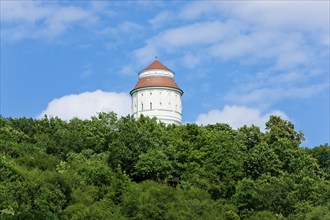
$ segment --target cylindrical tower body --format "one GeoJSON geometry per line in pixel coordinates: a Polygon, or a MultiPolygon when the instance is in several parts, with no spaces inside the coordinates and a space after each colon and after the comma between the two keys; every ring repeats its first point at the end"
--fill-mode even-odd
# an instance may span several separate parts
{"type": "Polygon", "coordinates": [[[181,124],[182,120],[182,105],[181,98],[184,92],[179,88],[174,79],[174,73],[161,63],[157,60],[156,60],[145,69],[139,73],[139,80],[134,88],[130,93],[132,97],[132,110],[134,118],[138,118],[142,115],[150,117],[156,117],[160,121],[166,124],[181,124]]]}

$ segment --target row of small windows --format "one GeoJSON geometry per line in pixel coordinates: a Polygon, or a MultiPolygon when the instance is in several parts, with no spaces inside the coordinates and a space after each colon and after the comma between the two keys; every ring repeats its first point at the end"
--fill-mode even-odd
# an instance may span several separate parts
{"type": "MultiPolygon", "coordinates": [[[[171,94],[169,91],[168,93],[169,97],[171,94]]],[[[141,93],[141,96],[145,95],[143,94],[145,93],[141,93]]],[[[160,95],[162,95],[162,92],[159,92],[160,95]]],[[[150,92],[150,95],[152,95],[152,92],[150,92]]],[[[175,97],[177,97],[177,94],[175,94],[175,97]]]]}
{"type": "MultiPolygon", "coordinates": [[[[142,109],[140,110],[144,110],[144,106],[142,102],[141,107],[142,109]]],[[[152,103],[150,101],[150,109],[152,109],[152,103]]]]}
{"type": "MultiPolygon", "coordinates": [[[[150,95],[152,95],[152,92],[150,92],[150,95]]],[[[143,93],[141,93],[141,96],[143,96],[143,93]]],[[[160,93],[161,95],[161,92],[160,93]]]]}
{"type": "MultiPolygon", "coordinates": [[[[145,104],[141,103],[141,110],[144,110],[144,105],[145,104]]],[[[148,109],[153,109],[153,105],[151,101],[150,103],[150,108],[148,109]]],[[[160,102],[159,105],[162,106],[162,102],[160,102]]],[[[178,106],[176,103],[175,107],[177,108],[178,106]]],[[[172,104],[170,102],[169,101],[168,105],[172,104]]],[[[136,108],[136,105],[135,106],[136,108]]]]}

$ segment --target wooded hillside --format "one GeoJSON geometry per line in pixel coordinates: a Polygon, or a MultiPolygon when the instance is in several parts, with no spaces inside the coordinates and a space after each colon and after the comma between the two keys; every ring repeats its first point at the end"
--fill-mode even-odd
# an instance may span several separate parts
{"type": "Polygon", "coordinates": [[[44,118],[40,120],[29,118],[0,118],[0,219],[190,219],[330,219],[330,148],[328,144],[317,146],[311,149],[299,147],[304,137],[302,132],[295,131],[293,124],[272,115],[266,125],[265,134],[257,126],[245,126],[236,130],[225,124],[201,126],[190,124],[179,126],[158,124],[156,120],[142,117],[138,121],[129,116],[118,119],[114,113],[100,113],[97,117],[87,120],[73,119],[67,122],[57,118],[44,118]]]}

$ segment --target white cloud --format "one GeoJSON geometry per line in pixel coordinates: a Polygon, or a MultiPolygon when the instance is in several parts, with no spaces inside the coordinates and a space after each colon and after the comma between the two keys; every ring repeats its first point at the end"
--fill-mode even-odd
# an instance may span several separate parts
{"type": "MultiPolygon", "coordinates": [[[[139,64],[144,65],[150,62],[150,57],[154,57],[156,55],[160,55],[164,51],[167,53],[175,53],[179,51],[188,51],[186,50],[178,50],[185,46],[187,48],[185,49],[194,48],[195,51],[197,46],[201,51],[204,50],[200,47],[206,47],[217,42],[222,39],[224,39],[233,34],[233,32],[237,32],[236,25],[233,25],[231,21],[224,23],[217,21],[210,21],[206,22],[201,22],[189,25],[182,26],[174,28],[167,29],[163,31],[157,35],[146,40],[145,46],[138,49],[133,52],[135,59],[139,64]]],[[[200,62],[205,53],[196,53],[194,59],[195,63],[200,62]]],[[[190,52],[187,52],[184,59],[191,57],[190,52]]]]}
{"type": "Polygon", "coordinates": [[[258,1],[226,2],[222,1],[204,2],[198,1],[187,5],[180,11],[179,17],[189,20],[193,20],[201,17],[204,15],[208,15],[208,16],[216,14],[225,18],[232,17],[251,24],[260,25],[264,28],[271,28],[290,29],[295,28],[308,30],[315,29],[329,30],[329,1],[258,1]]]}
{"type": "Polygon", "coordinates": [[[243,2],[231,4],[227,4],[225,8],[231,10],[234,15],[239,16],[243,20],[247,20],[258,24],[268,28],[272,27],[283,29],[303,29],[307,30],[314,29],[319,29],[328,30],[329,20],[329,1],[247,1],[243,2]]]}
{"type": "Polygon", "coordinates": [[[74,25],[85,26],[98,23],[97,9],[91,9],[74,6],[65,6],[61,5],[57,2],[46,2],[48,3],[37,1],[1,1],[1,7],[2,31],[5,38],[11,41],[20,40],[26,38],[32,39],[45,38],[51,38],[56,37],[66,32],[71,27],[74,25]]]}
{"type": "Polygon", "coordinates": [[[268,113],[262,114],[260,110],[254,108],[250,108],[242,106],[230,106],[226,105],[222,110],[214,109],[205,114],[200,114],[197,119],[195,123],[206,125],[206,124],[225,123],[229,124],[232,128],[236,129],[245,125],[251,126],[253,124],[260,127],[264,132],[265,128],[265,124],[269,119],[270,115],[275,115],[279,116],[283,119],[288,120],[288,116],[284,112],[277,110],[268,113]]]}
{"type": "Polygon", "coordinates": [[[208,2],[204,2],[198,1],[199,2],[194,2],[190,4],[183,8],[179,14],[179,17],[185,19],[189,19],[189,20],[198,18],[202,15],[205,14],[209,14],[213,12],[219,12],[222,6],[222,3],[209,1],[208,2]]]}
{"type": "Polygon", "coordinates": [[[201,60],[200,56],[197,55],[190,52],[187,52],[184,56],[182,60],[182,64],[188,68],[191,69],[193,69],[200,64],[201,60]]]}
{"type": "MultiPolygon", "coordinates": [[[[175,65],[180,65],[193,70],[185,77],[197,79],[198,72],[202,69],[210,76],[204,79],[210,79],[216,75],[228,74],[221,69],[217,72],[209,72],[205,64],[221,62],[225,66],[232,62],[237,63],[237,68],[228,80],[229,88],[227,92],[221,94],[221,99],[231,105],[255,106],[265,111],[275,104],[286,99],[303,99],[313,97],[329,88],[328,70],[329,60],[329,1],[296,1],[292,2],[278,1],[216,2],[204,2],[198,1],[185,5],[175,18],[172,26],[147,39],[144,46],[133,52],[136,62],[145,64],[156,54],[169,54],[177,57],[175,65]]],[[[158,18],[162,22],[168,14],[165,10],[164,15],[154,18],[156,23],[158,18]]],[[[211,83],[204,80],[204,83],[211,83]]]]}
{"type": "Polygon", "coordinates": [[[40,118],[46,114],[49,116],[56,116],[62,119],[67,120],[77,117],[81,119],[87,119],[93,116],[97,115],[98,112],[107,112],[112,111],[118,114],[118,116],[123,116],[131,114],[131,100],[130,96],[126,93],[106,92],[99,90],[92,92],[83,92],[85,93],[67,95],[53,100],[48,104],[47,108],[40,113],[37,117],[40,118]]]}
{"type": "Polygon", "coordinates": [[[232,22],[224,23],[217,21],[212,21],[210,22],[202,22],[176,28],[172,28],[165,31],[161,33],[157,36],[149,41],[149,42],[164,48],[168,50],[168,47],[182,47],[192,45],[204,45],[216,42],[237,31],[232,26],[232,22]]]}
{"type": "MultiPolygon", "coordinates": [[[[221,62],[239,62],[238,72],[233,77],[235,83],[223,98],[231,104],[248,105],[253,105],[264,109],[269,107],[273,104],[287,98],[309,98],[323,91],[329,87],[326,75],[330,74],[327,68],[329,60],[328,43],[325,39],[329,39],[329,2],[290,2],[271,2],[244,2],[240,3],[208,2],[195,2],[182,9],[180,17],[190,20],[199,19],[197,24],[201,24],[200,20],[205,20],[204,15],[213,18],[217,14],[219,24],[231,24],[232,29],[228,28],[223,35],[214,34],[210,37],[203,36],[210,32],[206,29],[191,29],[197,25],[190,25],[169,29],[160,36],[155,36],[148,41],[148,46],[153,45],[156,49],[170,53],[177,53],[177,56],[181,56],[181,65],[198,69],[198,65],[205,63],[211,57],[212,63],[220,59],[221,62]],[[323,74],[318,76],[314,74],[320,67],[323,74]],[[171,38],[166,39],[166,32],[171,38]],[[191,51],[199,51],[192,55],[191,51]],[[157,41],[162,46],[157,47],[157,41]],[[178,29],[182,31],[177,33],[178,29]]],[[[217,32],[214,26],[213,31],[217,32]]]]}
{"type": "Polygon", "coordinates": [[[126,44],[131,41],[135,40],[141,37],[141,33],[143,32],[144,28],[144,27],[136,23],[127,21],[122,21],[124,22],[121,22],[116,25],[99,28],[95,33],[100,37],[105,39],[108,41],[103,45],[109,50],[118,49],[121,45],[126,44]]]}
{"type": "MultiPolygon", "coordinates": [[[[253,65],[267,63],[279,69],[293,69],[310,65],[319,57],[325,46],[328,46],[329,31],[329,2],[314,2],[298,1],[292,2],[272,1],[270,2],[194,2],[184,7],[175,19],[182,22],[182,18],[188,20],[184,25],[179,21],[179,26],[166,29],[145,41],[145,46],[134,51],[135,59],[141,62],[147,58],[161,53],[174,54],[181,60],[183,65],[187,66],[187,60],[194,51],[193,63],[197,65],[205,60],[212,59],[225,61],[238,60],[243,64],[253,65]],[[198,22],[193,21],[198,18],[198,22]]],[[[155,17],[155,21],[162,20],[169,16],[169,12],[165,11],[155,17]]]]}
{"type": "Polygon", "coordinates": [[[307,44],[306,39],[304,39],[300,33],[290,32],[282,32],[274,30],[258,30],[260,31],[255,31],[248,34],[241,34],[233,35],[224,41],[214,44],[207,49],[209,54],[214,57],[216,57],[226,61],[228,60],[239,59],[241,63],[250,64],[260,63],[261,60],[265,61],[270,60],[275,67],[284,69],[293,68],[299,65],[309,64],[306,62],[311,59],[315,55],[311,49],[307,44]]]}
{"type": "Polygon", "coordinates": [[[236,90],[232,90],[225,95],[224,99],[227,103],[231,103],[243,105],[248,105],[246,104],[257,106],[262,109],[267,108],[273,104],[281,100],[288,99],[297,99],[295,98],[303,99],[312,97],[324,90],[329,88],[329,84],[325,83],[308,85],[299,87],[299,86],[292,87],[288,86],[282,86],[280,85],[271,87],[263,86],[260,87],[256,84],[252,82],[252,85],[244,84],[240,84],[241,90],[235,86],[236,90]]]}
{"type": "Polygon", "coordinates": [[[132,22],[125,21],[121,23],[120,23],[117,28],[118,29],[122,32],[125,33],[127,33],[131,35],[131,34],[135,34],[135,35],[142,31],[143,30],[143,26],[140,25],[136,23],[132,22]]]}
{"type": "Polygon", "coordinates": [[[87,10],[86,10],[76,7],[74,7],[70,6],[72,7],[59,8],[55,10],[54,10],[50,16],[45,19],[47,19],[46,23],[46,27],[43,32],[44,34],[49,36],[51,37],[59,35],[66,31],[72,25],[76,23],[83,23],[85,22],[91,24],[95,23],[98,20],[87,10]]]}
{"type": "Polygon", "coordinates": [[[25,22],[36,22],[36,21],[44,18],[45,17],[50,15],[53,11],[51,8],[45,7],[41,7],[40,2],[32,1],[1,1],[1,15],[2,13],[1,19],[5,22],[16,22],[20,21],[25,22]]]}
{"type": "Polygon", "coordinates": [[[171,21],[175,18],[175,14],[174,16],[171,12],[167,11],[163,11],[153,18],[149,20],[149,23],[154,27],[159,27],[166,23],[170,22],[171,21]]]}

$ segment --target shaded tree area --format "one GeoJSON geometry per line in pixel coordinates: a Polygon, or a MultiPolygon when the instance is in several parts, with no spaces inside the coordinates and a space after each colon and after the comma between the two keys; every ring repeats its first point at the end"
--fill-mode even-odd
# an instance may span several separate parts
{"type": "Polygon", "coordinates": [[[69,121],[45,117],[39,120],[30,118],[8,118],[0,117],[0,219],[211,219],[330,219],[330,148],[328,144],[318,146],[311,149],[299,147],[304,138],[303,133],[295,130],[291,122],[272,116],[266,124],[266,131],[262,132],[257,126],[244,126],[236,130],[225,124],[201,126],[190,124],[179,126],[172,125],[166,126],[153,119],[142,117],[137,120],[130,116],[119,118],[113,113],[102,113],[88,120],[73,119],[69,121]]]}

